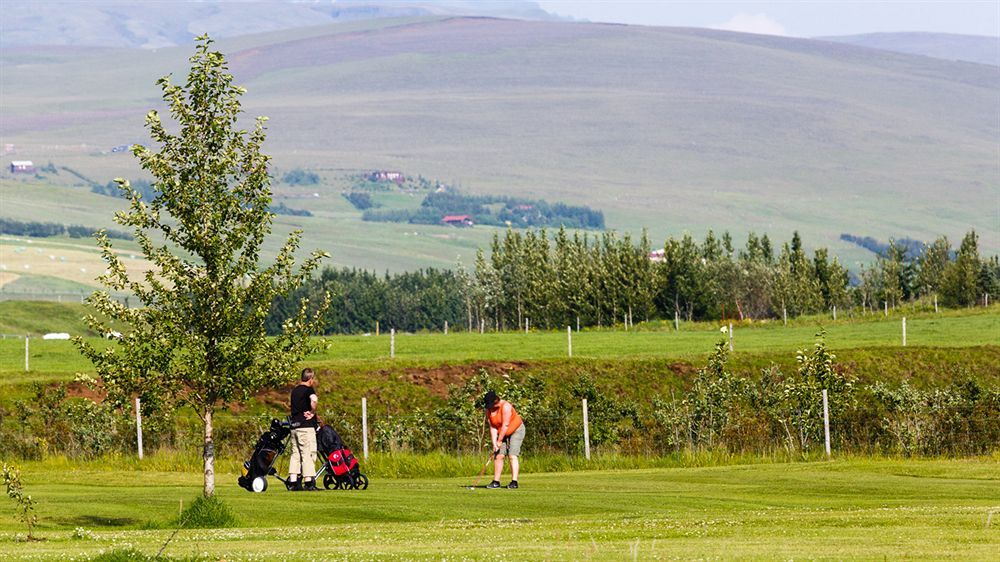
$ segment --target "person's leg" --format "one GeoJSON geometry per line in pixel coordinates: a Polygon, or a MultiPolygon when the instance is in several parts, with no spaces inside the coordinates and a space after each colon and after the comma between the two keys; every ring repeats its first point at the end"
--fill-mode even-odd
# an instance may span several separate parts
{"type": "Polygon", "coordinates": [[[302,471],[304,486],[312,489],[316,487],[314,482],[316,471],[315,465],[316,451],[316,433],[314,429],[308,427],[308,430],[303,430],[302,441],[302,471]]]}
{"type": "Polygon", "coordinates": [[[494,460],[494,481],[499,482],[501,476],[504,463],[504,454],[497,454],[494,460]]]}
{"type": "Polygon", "coordinates": [[[508,448],[508,453],[510,458],[511,468],[511,484],[507,487],[517,488],[517,484],[519,475],[519,458],[523,441],[525,434],[525,426],[522,424],[509,439],[508,448]]]}
{"type": "Polygon", "coordinates": [[[291,444],[291,452],[289,464],[289,475],[288,480],[292,483],[297,483],[300,472],[301,472],[302,460],[302,452],[300,446],[298,430],[293,430],[291,444]]]}

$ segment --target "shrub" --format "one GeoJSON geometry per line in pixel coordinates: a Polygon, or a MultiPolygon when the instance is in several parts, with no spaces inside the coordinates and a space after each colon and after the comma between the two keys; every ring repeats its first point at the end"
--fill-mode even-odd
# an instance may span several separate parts
{"type": "Polygon", "coordinates": [[[177,521],[177,525],[186,528],[221,528],[235,526],[237,522],[237,518],[228,505],[216,496],[199,496],[182,512],[177,521]]]}

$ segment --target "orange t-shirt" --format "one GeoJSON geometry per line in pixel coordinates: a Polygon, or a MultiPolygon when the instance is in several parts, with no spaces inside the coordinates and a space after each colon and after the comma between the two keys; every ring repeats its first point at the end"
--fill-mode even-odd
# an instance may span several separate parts
{"type": "Polygon", "coordinates": [[[499,407],[489,411],[489,422],[491,426],[499,431],[503,425],[503,413],[504,407],[509,405],[511,410],[511,414],[507,431],[501,438],[507,437],[513,434],[523,423],[522,419],[512,405],[508,402],[504,400],[499,400],[499,407]]]}

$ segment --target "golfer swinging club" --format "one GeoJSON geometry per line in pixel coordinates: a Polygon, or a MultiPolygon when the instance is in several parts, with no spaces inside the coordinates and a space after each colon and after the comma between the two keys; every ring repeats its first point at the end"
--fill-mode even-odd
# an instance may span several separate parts
{"type": "Polygon", "coordinates": [[[504,464],[504,456],[509,454],[511,467],[511,480],[507,489],[518,489],[519,461],[520,450],[525,434],[525,428],[522,419],[511,404],[504,400],[499,399],[496,393],[491,390],[486,393],[483,401],[489,421],[494,454],[494,479],[486,488],[491,489],[497,489],[501,487],[500,480],[504,464]]]}

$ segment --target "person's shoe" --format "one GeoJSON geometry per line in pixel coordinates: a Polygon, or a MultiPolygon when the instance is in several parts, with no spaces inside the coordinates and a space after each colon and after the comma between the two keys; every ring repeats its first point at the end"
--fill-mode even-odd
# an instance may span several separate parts
{"type": "Polygon", "coordinates": [[[506,488],[511,489],[517,489],[518,487],[518,483],[515,479],[514,481],[511,481],[506,487],[506,488]]]}
{"type": "Polygon", "coordinates": [[[319,491],[315,484],[315,481],[311,480],[306,482],[305,482],[303,487],[302,490],[307,491],[319,491]]]}
{"type": "Polygon", "coordinates": [[[290,482],[286,485],[289,491],[302,491],[303,489],[302,480],[296,480],[298,481],[290,482]]]}
{"type": "Polygon", "coordinates": [[[501,485],[499,481],[494,480],[489,484],[485,487],[488,489],[497,489],[501,488],[501,485]]]}

